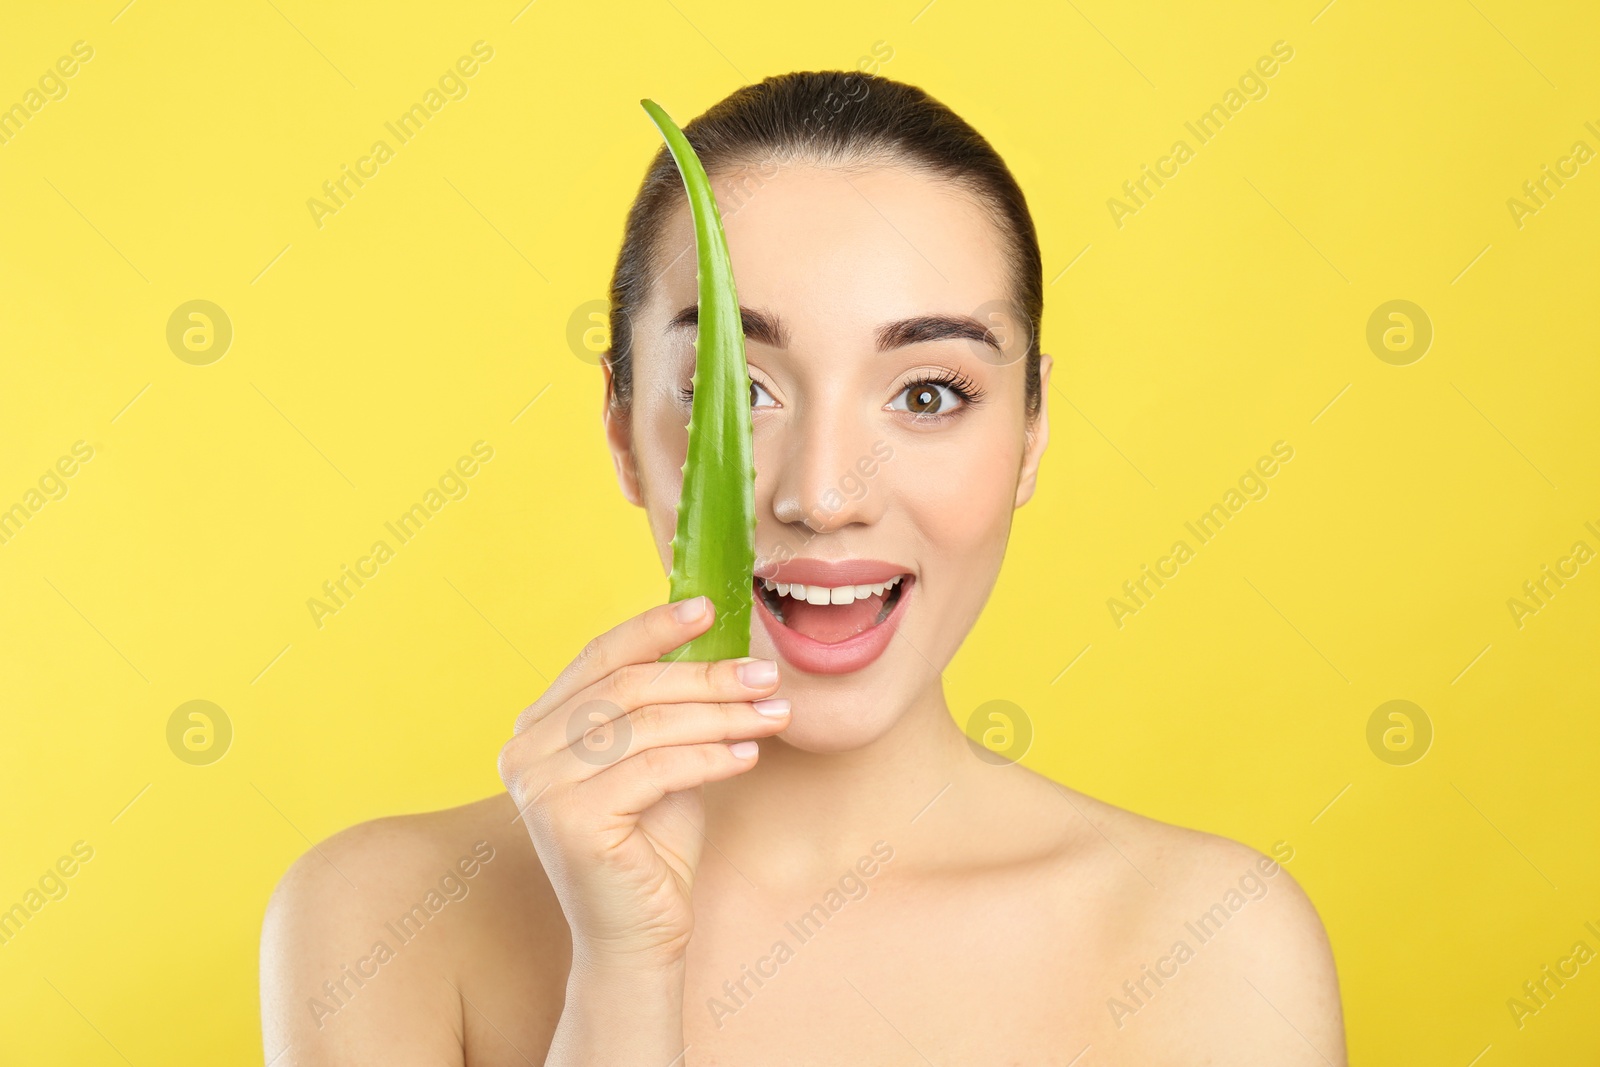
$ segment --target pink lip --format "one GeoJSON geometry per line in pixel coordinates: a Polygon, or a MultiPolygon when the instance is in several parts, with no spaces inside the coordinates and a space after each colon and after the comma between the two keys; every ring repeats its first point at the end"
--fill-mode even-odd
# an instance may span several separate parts
{"type": "Polygon", "coordinates": [[[788,584],[821,585],[832,587],[847,585],[877,584],[899,575],[910,573],[911,568],[878,560],[855,559],[839,561],[828,561],[816,559],[795,559],[778,565],[768,563],[758,564],[755,570],[755,577],[788,584]]]}
{"type": "Polygon", "coordinates": [[[820,569],[814,566],[822,561],[796,561],[778,570],[784,581],[825,585],[872,584],[900,574],[905,574],[899,599],[888,617],[882,622],[844,641],[830,644],[818,641],[788,627],[774,617],[759,592],[755,596],[759,616],[779,655],[789,664],[805,672],[817,674],[845,674],[863,669],[878,659],[888,646],[913,594],[914,578],[904,569],[872,561],[850,561],[844,564],[822,564],[820,569]]]}

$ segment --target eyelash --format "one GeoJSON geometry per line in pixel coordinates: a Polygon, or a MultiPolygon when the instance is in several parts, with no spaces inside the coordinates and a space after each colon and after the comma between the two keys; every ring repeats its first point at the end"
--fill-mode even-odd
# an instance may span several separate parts
{"type": "MultiPolygon", "coordinates": [[[[968,376],[956,371],[947,369],[935,373],[923,375],[908,382],[894,394],[896,399],[917,387],[928,385],[942,385],[948,388],[960,398],[962,403],[955,411],[930,414],[908,413],[920,420],[942,420],[951,418],[968,406],[982,402],[985,396],[984,390],[968,376]]],[[[692,383],[679,389],[678,394],[680,401],[685,404],[691,404],[693,399],[692,383]]],[[[770,389],[753,380],[754,384],[770,395],[770,389]]]]}
{"type": "Polygon", "coordinates": [[[910,391],[924,385],[942,385],[948,388],[961,399],[961,404],[953,411],[928,414],[912,412],[906,412],[919,421],[941,421],[956,417],[969,406],[981,403],[985,395],[984,390],[968,376],[957,371],[946,369],[935,373],[923,375],[905,384],[895,395],[896,399],[910,391]]]}

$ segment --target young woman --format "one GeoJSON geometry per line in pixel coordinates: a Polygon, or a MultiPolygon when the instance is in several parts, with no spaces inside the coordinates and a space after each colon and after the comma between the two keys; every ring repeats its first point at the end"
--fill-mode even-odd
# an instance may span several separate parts
{"type": "MultiPolygon", "coordinates": [[[[704,598],[655,607],[594,639],[520,718],[498,761],[507,792],[449,811],[377,820],[339,833],[295,863],[271,900],[262,941],[265,1054],[276,1064],[710,1065],[715,1064],[1343,1064],[1345,1052],[1337,983],[1326,935],[1307,897],[1273,859],[1221,838],[1162,824],[1094,800],[968,742],[945,701],[940,677],[984,606],[1002,562],[1014,511],[1031,498],[1048,436],[1049,357],[1037,349],[1043,289],[1036,234],[1021,191],[989,143],[944,106],[910,85],[841,72],[787,74],[738,91],[685,128],[718,189],[741,303],[752,389],[758,568],[750,660],[661,664],[662,655],[718,622],[704,598]]],[[[685,455],[697,294],[693,235],[680,180],[664,148],[657,153],[630,213],[612,287],[612,345],[605,362],[605,430],[623,495],[644,510],[666,570],[685,455]]]]}

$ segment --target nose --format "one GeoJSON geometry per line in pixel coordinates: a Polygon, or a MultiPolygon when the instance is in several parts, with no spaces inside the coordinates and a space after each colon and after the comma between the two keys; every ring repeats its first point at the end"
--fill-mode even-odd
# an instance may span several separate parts
{"type": "Polygon", "coordinates": [[[872,485],[876,454],[868,417],[854,404],[839,396],[822,403],[801,407],[767,442],[766,456],[757,455],[758,480],[766,469],[772,476],[771,511],[780,523],[808,528],[814,534],[825,534],[856,524],[869,525],[877,521],[883,510],[882,493],[872,485]]]}

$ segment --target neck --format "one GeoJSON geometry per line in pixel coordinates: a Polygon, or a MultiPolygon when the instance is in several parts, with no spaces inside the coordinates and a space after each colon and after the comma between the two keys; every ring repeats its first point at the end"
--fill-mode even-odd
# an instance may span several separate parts
{"type": "MultiPolygon", "coordinates": [[[[966,738],[952,719],[937,675],[887,732],[867,745],[845,751],[821,753],[803,751],[776,737],[762,740],[759,765],[745,774],[705,787],[706,839],[746,876],[760,886],[810,886],[835,878],[881,839],[896,848],[918,830],[914,823],[936,799],[943,804],[973,770],[974,762],[966,738]]],[[[794,715],[803,716],[806,710],[797,706],[794,715]]]]}

